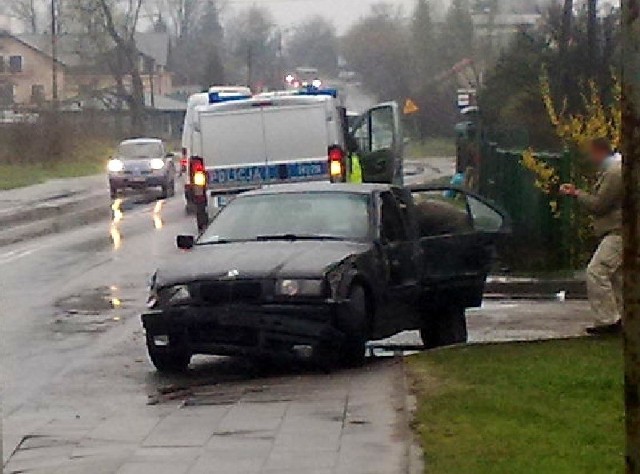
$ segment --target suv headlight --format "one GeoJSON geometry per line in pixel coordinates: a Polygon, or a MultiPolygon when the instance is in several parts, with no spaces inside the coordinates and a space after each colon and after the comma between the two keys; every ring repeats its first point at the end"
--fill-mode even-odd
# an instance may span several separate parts
{"type": "Polygon", "coordinates": [[[276,287],[275,291],[276,295],[292,297],[297,296],[321,296],[323,292],[323,280],[311,280],[307,279],[303,280],[289,279],[276,280],[276,287]]]}
{"type": "Polygon", "coordinates": [[[161,159],[157,158],[150,160],[150,167],[154,170],[161,170],[165,165],[164,161],[161,159]]]}
{"type": "Polygon", "coordinates": [[[124,164],[121,160],[117,159],[110,159],[108,163],[108,171],[113,172],[119,172],[123,171],[124,167],[124,164]]]}

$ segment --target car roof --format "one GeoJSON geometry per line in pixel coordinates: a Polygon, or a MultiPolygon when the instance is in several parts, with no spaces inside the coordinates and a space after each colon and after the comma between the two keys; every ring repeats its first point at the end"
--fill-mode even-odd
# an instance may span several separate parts
{"type": "Polygon", "coordinates": [[[276,194],[299,193],[308,193],[335,192],[357,194],[368,194],[390,190],[392,186],[385,184],[375,184],[369,183],[363,184],[341,183],[333,183],[322,181],[315,181],[313,182],[267,185],[261,188],[243,193],[242,196],[250,196],[276,194]]]}
{"type": "Polygon", "coordinates": [[[162,143],[162,139],[152,138],[137,138],[133,139],[128,139],[121,142],[121,144],[138,143],[136,144],[158,143],[162,143]]]}

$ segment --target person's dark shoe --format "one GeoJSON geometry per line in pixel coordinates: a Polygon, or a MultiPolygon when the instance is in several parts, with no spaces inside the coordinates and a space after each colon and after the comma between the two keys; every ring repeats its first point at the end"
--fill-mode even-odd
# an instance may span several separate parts
{"type": "Polygon", "coordinates": [[[609,335],[618,334],[622,332],[622,323],[620,319],[619,321],[613,324],[607,325],[597,325],[587,328],[586,332],[591,335],[609,335]]]}

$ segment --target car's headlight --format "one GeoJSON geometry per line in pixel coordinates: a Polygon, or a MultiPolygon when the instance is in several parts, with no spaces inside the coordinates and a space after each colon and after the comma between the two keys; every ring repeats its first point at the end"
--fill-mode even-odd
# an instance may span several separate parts
{"type": "Polygon", "coordinates": [[[124,164],[121,160],[117,159],[111,159],[108,163],[108,170],[111,172],[119,172],[123,170],[124,168],[124,164]]]}
{"type": "Polygon", "coordinates": [[[164,161],[162,159],[156,158],[151,160],[150,161],[150,167],[154,170],[161,170],[165,165],[164,161]]]}
{"type": "Polygon", "coordinates": [[[307,279],[303,280],[289,279],[283,279],[276,282],[276,295],[281,296],[287,296],[291,297],[298,296],[321,296],[323,292],[323,280],[311,280],[307,279]]]}
{"type": "Polygon", "coordinates": [[[175,306],[187,304],[192,300],[190,291],[188,285],[177,285],[175,286],[161,289],[156,293],[154,289],[152,289],[147,303],[149,307],[153,307],[158,306],[162,307],[171,306],[175,306]],[[150,302],[153,306],[149,306],[150,302]]]}

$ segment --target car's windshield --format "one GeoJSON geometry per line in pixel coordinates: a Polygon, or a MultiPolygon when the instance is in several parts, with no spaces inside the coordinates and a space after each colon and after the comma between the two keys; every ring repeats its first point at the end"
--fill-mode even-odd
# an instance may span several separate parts
{"type": "Polygon", "coordinates": [[[160,143],[140,143],[130,142],[120,144],[118,151],[118,156],[123,159],[148,158],[162,157],[162,147],[160,143]]]}
{"type": "Polygon", "coordinates": [[[247,196],[237,198],[224,209],[212,223],[199,240],[199,244],[209,244],[221,242],[285,238],[296,239],[305,238],[359,240],[367,238],[369,227],[369,197],[361,194],[324,193],[290,193],[247,196]]]}

